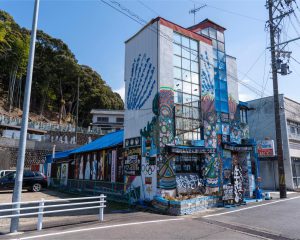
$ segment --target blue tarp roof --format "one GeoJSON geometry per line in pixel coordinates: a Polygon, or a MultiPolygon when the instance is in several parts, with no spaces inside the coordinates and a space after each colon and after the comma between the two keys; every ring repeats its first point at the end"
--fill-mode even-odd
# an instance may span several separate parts
{"type": "MultiPolygon", "coordinates": [[[[76,154],[86,152],[95,151],[108,148],[113,147],[122,143],[123,141],[124,134],[124,130],[118,130],[120,131],[113,132],[106,135],[97,139],[90,143],[82,146],[78,148],[61,152],[59,152],[55,153],[55,158],[53,159],[60,159],[65,158],[73,154],[76,154]]],[[[50,156],[50,154],[45,157],[49,158],[48,157],[52,158],[52,153],[50,156]]]]}
{"type": "Polygon", "coordinates": [[[101,137],[90,143],[80,147],[76,149],[71,152],[72,154],[77,153],[87,152],[92,151],[99,150],[112,147],[122,143],[123,141],[124,134],[124,130],[120,130],[120,131],[113,132],[101,137]]]}

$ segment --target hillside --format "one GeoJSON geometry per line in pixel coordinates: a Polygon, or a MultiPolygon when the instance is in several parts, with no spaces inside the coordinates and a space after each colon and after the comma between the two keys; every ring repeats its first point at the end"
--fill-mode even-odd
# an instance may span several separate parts
{"type": "MultiPolygon", "coordinates": [[[[30,112],[32,116],[37,116],[41,119],[63,123],[69,122],[73,123],[76,111],[77,97],[77,84],[79,79],[80,98],[79,109],[79,126],[88,126],[91,121],[91,117],[89,113],[92,108],[113,109],[123,109],[124,105],[120,95],[112,90],[101,77],[102,76],[88,66],[79,64],[75,56],[66,44],[62,40],[54,38],[42,31],[38,31],[37,37],[32,87],[30,112]]],[[[20,27],[8,13],[0,10],[0,112],[12,115],[20,115],[26,78],[26,69],[29,51],[30,34],[29,30],[20,27]]]]}

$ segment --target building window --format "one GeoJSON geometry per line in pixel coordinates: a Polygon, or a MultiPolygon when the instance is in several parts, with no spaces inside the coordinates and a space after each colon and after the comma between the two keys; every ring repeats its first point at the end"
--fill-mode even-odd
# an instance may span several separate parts
{"type": "Polygon", "coordinates": [[[123,123],[124,122],[124,118],[116,118],[116,122],[119,123],[123,123]]]}
{"type": "Polygon", "coordinates": [[[240,121],[241,123],[245,123],[246,125],[247,121],[247,110],[245,108],[241,108],[240,111],[240,121]]]}
{"type": "Polygon", "coordinates": [[[173,67],[174,89],[175,116],[176,138],[179,142],[179,144],[190,145],[193,140],[201,140],[200,131],[201,120],[200,107],[200,93],[199,70],[199,47],[197,41],[174,32],[173,57],[173,67]]]}
{"type": "Polygon", "coordinates": [[[97,117],[97,122],[106,123],[110,122],[109,121],[109,118],[107,117],[97,117]]]}
{"type": "Polygon", "coordinates": [[[296,132],[296,131],[294,126],[290,126],[290,130],[291,134],[295,134],[296,132]]]}

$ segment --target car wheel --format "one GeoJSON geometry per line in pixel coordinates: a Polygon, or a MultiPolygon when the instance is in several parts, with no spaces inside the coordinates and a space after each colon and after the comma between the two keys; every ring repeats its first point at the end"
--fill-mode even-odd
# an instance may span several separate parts
{"type": "Polygon", "coordinates": [[[40,183],[36,183],[32,186],[32,190],[33,192],[37,192],[41,191],[42,186],[41,185],[40,183]]]}

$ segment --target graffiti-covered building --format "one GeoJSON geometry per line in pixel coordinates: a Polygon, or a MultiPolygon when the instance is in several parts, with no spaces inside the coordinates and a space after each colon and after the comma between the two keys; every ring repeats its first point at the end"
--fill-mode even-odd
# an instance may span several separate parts
{"type": "Polygon", "coordinates": [[[236,63],[236,59],[226,54],[224,28],[207,19],[200,23],[189,28],[185,28],[159,17],[151,21],[132,37],[125,42],[126,47],[125,56],[125,97],[124,144],[125,152],[124,167],[125,181],[135,188],[140,188],[140,199],[151,200],[156,197],[178,198],[189,195],[223,196],[223,199],[234,200],[239,203],[245,196],[250,198],[255,185],[255,176],[257,167],[255,157],[254,145],[248,138],[247,111],[247,103],[239,103],[236,63]]]}

